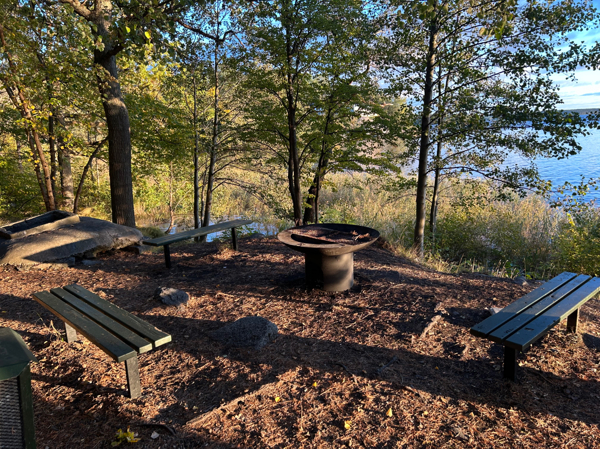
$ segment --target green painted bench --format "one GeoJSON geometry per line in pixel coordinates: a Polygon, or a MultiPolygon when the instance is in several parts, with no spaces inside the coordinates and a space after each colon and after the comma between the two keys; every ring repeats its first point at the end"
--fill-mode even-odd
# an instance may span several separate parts
{"type": "Polygon", "coordinates": [[[242,220],[238,219],[204,227],[164,236],[149,240],[142,241],[143,244],[157,247],[162,245],[164,248],[164,254],[166,266],[169,270],[171,268],[170,251],[169,245],[174,243],[201,236],[230,229],[232,230],[232,247],[236,252],[238,249],[236,228],[253,223],[251,220],[242,220]]]}
{"type": "Polygon", "coordinates": [[[65,324],[67,342],[71,344],[77,337],[77,331],[83,335],[117,362],[124,362],[125,365],[129,394],[132,399],[141,396],[141,389],[137,356],[171,341],[171,336],[157,329],[153,326],[132,314],[107,301],[78,285],[74,284],[60,288],[34,293],[33,298],[40,304],[61,319],[65,324]]]}
{"type": "Polygon", "coordinates": [[[580,307],[595,296],[600,290],[600,278],[564,272],[519,299],[470,329],[472,334],[504,345],[504,377],[515,381],[517,364],[516,359],[518,350],[524,352],[536,341],[544,336],[556,325],[566,318],[568,331],[577,332],[579,313],[580,307]]]}

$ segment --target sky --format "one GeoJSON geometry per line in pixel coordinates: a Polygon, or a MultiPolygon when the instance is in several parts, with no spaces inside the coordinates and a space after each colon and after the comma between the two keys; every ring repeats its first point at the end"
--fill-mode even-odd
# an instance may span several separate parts
{"type": "MultiPolygon", "coordinates": [[[[556,75],[552,77],[560,88],[560,94],[564,102],[561,108],[565,109],[600,108],[600,71],[592,71],[581,68],[576,71],[576,81],[569,80],[565,75],[556,75]]],[[[600,29],[597,28],[578,33],[572,36],[573,40],[578,41],[582,41],[591,46],[595,43],[600,41],[600,29]]],[[[594,7],[600,11],[600,0],[593,0],[594,7]]]]}

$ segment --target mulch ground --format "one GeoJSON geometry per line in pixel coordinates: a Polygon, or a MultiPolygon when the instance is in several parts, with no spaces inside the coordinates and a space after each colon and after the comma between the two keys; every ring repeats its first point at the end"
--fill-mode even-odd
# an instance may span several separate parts
{"type": "Polygon", "coordinates": [[[19,332],[40,362],[31,365],[38,448],[110,448],[118,429],[131,429],[141,441],[121,446],[156,448],[397,448],[550,448],[600,448],[600,365],[600,304],[596,298],[583,307],[579,335],[567,334],[561,324],[519,359],[519,380],[515,383],[502,379],[502,347],[469,335],[469,328],[486,317],[490,306],[504,306],[532,289],[502,278],[438,273],[412,264],[378,245],[355,254],[355,285],[349,292],[329,293],[316,289],[308,291],[303,276],[303,256],[283,246],[277,239],[240,240],[240,253],[218,243],[183,245],[172,250],[173,269],[166,270],[161,252],[138,255],[122,252],[100,255],[98,265],[43,271],[18,271],[12,267],[0,268],[0,323],[19,332]],[[61,321],[32,300],[31,293],[73,283],[78,283],[171,334],[174,341],[139,357],[143,397],[131,401],[125,393],[125,369],[83,338],[68,346],[61,321]],[[259,351],[229,348],[211,340],[208,333],[233,320],[257,314],[277,324],[280,337],[259,351]],[[166,307],[152,297],[159,285],[186,290],[192,298],[186,307],[166,307]]]}

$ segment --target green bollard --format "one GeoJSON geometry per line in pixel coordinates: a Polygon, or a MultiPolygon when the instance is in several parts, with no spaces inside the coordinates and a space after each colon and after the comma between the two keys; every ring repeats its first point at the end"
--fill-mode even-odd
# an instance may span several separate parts
{"type": "Polygon", "coordinates": [[[37,360],[29,350],[20,336],[10,328],[0,328],[0,448],[19,448],[36,449],[32,392],[31,387],[31,376],[29,363],[37,360]]]}

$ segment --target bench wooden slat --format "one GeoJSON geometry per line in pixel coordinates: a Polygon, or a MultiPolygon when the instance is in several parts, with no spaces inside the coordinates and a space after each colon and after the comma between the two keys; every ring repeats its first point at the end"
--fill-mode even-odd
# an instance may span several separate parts
{"type": "Polygon", "coordinates": [[[566,298],[547,310],[524,327],[506,339],[505,344],[516,349],[525,350],[533,343],[544,335],[554,326],[566,318],[579,308],[586,302],[600,292],[600,278],[592,278],[591,280],[580,287],[566,298]]]}
{"type": "Polygon", "coordinates": [[[134,348],[139,353],[144,353],[150,351],[153,347],[152,343],[143,338],[128,328],[122,325],[88,303],[61,288],[53,288],[50,292],[72,306],[102,326],[134,348]]]}
{"type": "Polygon", "coordinates": [[[178,242],[192,238],[209,234],[253,223],[251,220],[243,220],[239,219],[208,226],[196,229],[193,229],[186,231],[149,240],[142,241],[143,244],[153,246],[161,246],[178,242]]]}
{"type": "Polygon", "coordinates": [[[577,276],[575,273],[564,272],[551,280],[522,297],[518,300],[507,306],[498,313],[490,317],[470,329],[471,333],[479,337],[487,338],[489,334],[512,319],[516,315],[553,292],[577,276]]]}
{"type": "Polygon", "coordinates": [[[155,348],[172,340],[170,335],[160,331],[150,324],[130,313],[90,292],[77,284],[63,287],[65,290],[90,304],[123,325],[131,329],[143,337],[151,341],[155,348]]]}
{"type": "Polygon", "coordinates": [[[117,362],[122,362],[126,360],[137,356],[137,352],[121,340],[93,321],[72,307],[67,305],[60,299],[49,292],[44,291],[33,294],[34,299],[44,307],[64,321],[75,328],[117,362]]]}
{"type": "Polygon", "coordinates": [[[549,295],[538,301],[530,307],[519,314],[505,324],[488,335],[488,338],[493,341],[501,343],[514,333],[565,297],[573,292],[590,279],[590,276],[584,275],[579,275],[549,295]]]}

